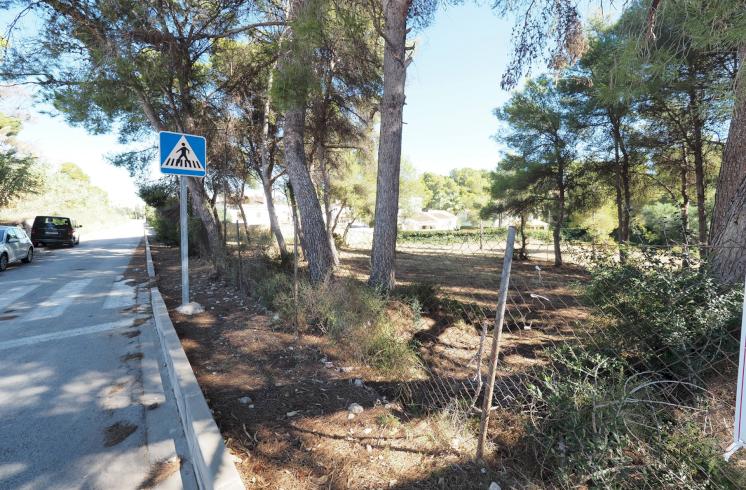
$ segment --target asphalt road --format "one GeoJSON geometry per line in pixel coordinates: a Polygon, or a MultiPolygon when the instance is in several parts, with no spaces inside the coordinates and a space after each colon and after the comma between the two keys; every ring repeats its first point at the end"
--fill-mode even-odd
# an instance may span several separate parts
{"type": "MultiPolygon", "coordinates": [[[[74,248],[38,249],[33,263],[10,266],[0,277],[0,489],[134,489],[144,486],[159,468],[158,458],[168,453],[168,446],[183,454],[183,435],[167,379],[162,370],[146,285],[122,277],[134,251],[142,238],[142,223],[132,222],[124,226],[98,235],[84,234],[80,245],[74,248]],[[157,399],[159,390],[164,397],[154,410],[148,399],[157,399]]],[[[161,488],[194,488],[190,466],[185,464],[162,483],[161,488]]]]}

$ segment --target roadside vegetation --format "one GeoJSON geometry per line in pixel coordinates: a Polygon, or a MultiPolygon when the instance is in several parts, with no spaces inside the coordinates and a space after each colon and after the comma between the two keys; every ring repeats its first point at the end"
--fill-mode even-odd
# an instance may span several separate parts
{"type": "Polygon", "coordinates": [[[130,209],[121,209],[110,204],[107,192],[91,184],[89,177],[74,163],[65,163],[55,169],[40,161],[33,153],[18,142],[16,137],[21,128],[21,122],[17,119],[0,114],[0,222],[30,225],[36,215],[54,215],[71,217],[87,227],[116,224],[130,217],[136,217],[138,211],[134,206],[130,209]]]}
{"type": "MultiPolygon", "coordinates": [[[[626,3],[613,22],[585,14],[579,2],[542,0],[496,1],[495,12],[515,18],[514,51],[501,81],[511,98],[494,110],[496,139],[503,149],[492,172],[455,167],[448,175],[420,174],[401,156],[407,68],[416,55],[415,40],[447,2],[395,0],[375,2],[293,1],[286,8],[274,3],[222,0],[207,2],[75,2],[45,0],[19,3],[42,27],[5,51],[0,77],[15,83],[29,83],[69,121],[95,133],[113,131],[135,148],[112,159],[138,179],[163,251],[172,253],[178,237],[175,178],[147,183],[154,133],[165,129],[204,135],[210,142],[206,179],[189,179],[190,251],[202,258],[200,281],[206,296],[220,288],[221,298],[197,319],[180,318],[206,383],[211,384],[217,416],[247,460],[245,476],[272,474],[267,485],[295,487],[285,465],[294,462],[319,485],[356,487],[355,465],[365,465],[364,487],[441,487],[493,477],[517,486],[643,488],[740,488],[744,471],[717,456],[731,435],[724,425],[732,416],[742,280],[746,274],[746,22],[741,1],[674,0],[626,3]],[[486,406],[503,417],[488,427],[490,455],[475,465],[471,451],[484,380],[488,339],[493,338],[504,228],[506,221],[519,230],[497,375],[498,389],[486,406]],[[356,412],[344,413],[353,397],[365,398],[378,428],[394,431],[376,455],[387,458],[390,481],[374,480],[383,470],[366,435],[354,438],[356,412]],[[213,380],[222,372],[243,371],[242,381],[268,400],[264,413],[245,413],[231,379],[213,380]],[[243,206],[251,186],[263,194],[268,230],[251,227],[243,206]],[[347,247],[346,237],[357,224],[372,227],[371,247],[347,247]],[[239,208],[238,232],[220,220],[219,197],[239,208]],[[288,206],[294,233],[279,224],[277,206],[288,206]],[[458,223],[434,224],[427,211],[439,211],[458,223]],[[527,76],[540,58],[549,65],[537,76],[527,76]],[[316,459],[346,464],[318,470],[316,459]],[[366,452],[350,457],[350,438],[366,452]],[[341,368],[359,369],[367,379],[354,378],[341,368]],[[221,325],[214,338],[205,325],[221,325]],[[263,339],[255,351],[251,334],[263,339]]],[[[4,147],[6,173],[24,181],[13,205],[76,206],[80,203],[43,201],[74,182],[86,200],[106,199],[69,165],[52,174],[33,173],[33,160],[4,147]]],[[[164,278],[176,267],[163,253],[164,278]]]]}

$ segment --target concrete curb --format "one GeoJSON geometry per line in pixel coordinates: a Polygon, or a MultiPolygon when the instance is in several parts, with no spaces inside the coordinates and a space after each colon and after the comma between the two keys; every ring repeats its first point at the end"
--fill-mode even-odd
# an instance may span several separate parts
{"type": "MultiPolygon", "coordinates": [[[[164,359],[174,393],[189,452],[190,458],[199,487],[205,490],[231,490],[244,488],[240,476],[233,463],[232,457],[225,445],[221,434],[214,420],[168,314],[167,308],[157,287],[153,286],[150,290],[153,315],[164,359]]],[[[150,278],[155,279],[154,269],[147,234],[145,235],[147,270],[150,278]]]]}
{"type": "MultiPolygon", "coordinates": [[[[155,325],[150,319],[144,326],[140,339],[141,350],[145,355],[141,361],[143,392],[140,400],[145,409],[147,432],[148,458],[151,470],[165,464],[178,464],[180,460],[174,441],[170,433],[163,428],[173,427],[172,422],[164,419],[163,406],[166,402],[166,396],[159,366],[161,356],[158,339],[155,332],[150,327],[155,325]]],[[[183,480],[181,471],[175,471],[157,486],[158,490],[175,490],[187,488],[183,480]]]]}

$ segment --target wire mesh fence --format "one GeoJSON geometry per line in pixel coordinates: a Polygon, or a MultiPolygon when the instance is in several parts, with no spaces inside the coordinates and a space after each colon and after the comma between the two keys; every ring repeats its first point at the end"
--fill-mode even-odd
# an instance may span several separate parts
{"type": "MultiPolygon", "coordinates": [[[[727,465],[721,455],[731,441],[738,362],[738,340],[744,285],[720,286],[704,271],[704,261],[714,250],[679,243],[619,248],[616,244],[591,241],[562,241],[562,267],[555,266],[555,251],[549,235],[538,233],[524,242],[517,238],[508,286],[492,398],[485,400],[503,265],[507,230],[489,229],[469,232],[404,234],[397,244],[397,297],[418,313],[408,343],[417,356],[418,368],[413,374],[401,374],[394,396],[413,413],[439,412],[472,433],[473,440],[457,447],[473,458],[480,436],[477,424],[487,406],[491,417],[485,431],[489,457],[527,483],[542,487],[661,488],[744,488],[746,480],[738,459],[727,465]]],[[[228,226],[228,252],[223,260],[227,278],[234,277],[236,286],[247,291],[257,289],[256,278],[267,271],[250,270],[271,245],[271,237],[228,226]]],[[[369,248],[342,248],[338,275],[364,280],[369,270],[369,248]]],[[[733,247],[732,253],[746,253],[744,248],[733,247]]],[[[284,271],[292,278],[292,263],[284,271]]],[[[296,288],[292,281],[283,287],[296,288]]]]}
{"type": "MultiPolygon", "coordinates": [[[[675,244],[663,246],[629,247],[620,252],[616,245],[590,242],[563,243],[563,267],[555,267],[553,244],[533,240],[526,245],[528,260],[514,261],[509,286],[493,395],[488,439],[513,470],[523,472],[526,481],[548,486],[573,487],[585,485],[620,488],[703,487],[744,486],[744,473],[722,462],[721,454],[731,441],[738,359],[738,342],[743,286],[722,287],[701,270],[702,258],[713,251],[675,244]]],[[[420,356],[429,378],[413,392],[403,394],[407,401],[429,411],[455,407],[475,414],[480,412],[488,379],[489,347],[496,333],[494,326],[505,243],[503,233],[488,235],[471,233],[403,241],[398,248],[398,277],[406,286],[429,280],[437,285],[436,297],[425,306],[428,320],[415,335],[420,356]]]]}

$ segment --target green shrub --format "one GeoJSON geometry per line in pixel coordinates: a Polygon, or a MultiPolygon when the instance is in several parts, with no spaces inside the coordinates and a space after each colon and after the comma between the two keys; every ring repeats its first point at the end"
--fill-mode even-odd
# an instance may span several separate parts
{"type": "MultiPolygon", "coordinates": [[[[437,244],[444,245],[464,243],[466,241],[472,242],[479,240],[480,230],[476,229],[464,229],[462,230],[427,230],[405,231],[399,231],[397,241],[397,243],[408,244],[437,244]]],[[[481,231],[483,240],[505,240],[507,237],[507,228],[485,228],[481,231]]]]}
{"type": "MultiPolygon", "coordinates": [[[[153,215],[149,220],[149,225],[153,228],[157,240],[162,243],[169,246],[179,246],[180,242],[180,224],[178,214],[178,208],[170,208],[166,209],[156,209],[153,215]]],[[[188,238],[190,255],[194,255],[200,251],[201,236],[204,232],[204,228],[199,218],[190,216],[188,219],[188,238]]]]}
{"type": "Polygon", "coordinates": [[[692,267],[684,268],[652,261],[650,256],[622,264],[611,262],[596,263],[591,270],[591,277],[586,290],[588,301],[612,323],[599,336],[595,342],[605,342],[608,348],[625,354],[644,368],[679,379],[694,379],[706,376],[725,355],[737,352],[737,340],[733,334],[740,315],[743,296],[741,289],[723,287],[708,275],[705,269],[692,267]]]}
{"type": "Polygon", "coordinates": [[[666,394],[670,394],[670,383],[651,373],[630,374],[635,371],[620,358],[564,347],[549,351],[551,364],[529,389],[532,416],[527,425],[524,446],[536,460],[537,474],[533,476],[547,487],[592,488],[739,488],[739,476],[722,460],[716,440],[706,435],[679,410],[675,409],[666,394]]]}
{"type": "Polygon", "coordinates": [[[335,341],[345,346],[349,354],[383,373],[408,369],[416,365],[417,355],[408,341],[414,321],[414,315],[411,308],[378,294],[375,290],[360,282],[349,278],[338,279],[314,286],[304,279],[299,283],[297,305],[294,299],[292,283],[289,275],[279,272],[268,277],[259,284],[257,291],[287,322],[293,322],[297,319],[299,328],[315,328],[335,341]],[[409,330],[401,334],[396,327],[403,324],[409,330]]]}
{"type": "Polygon", "coordinates": [[[166,245],[173,246],[178,246],[180,239],[178,221],[173,219],[173,216],[167,216],[161,209],[156,209],[152,217],[149,218],[149,225],[153,228],[157,240],[166,245]]]}
{"type": "Polygon", "coordinates": [[[273,271],[268,268],[262,271],[261,278],[256,283],[254,287],[254,293],[260,300],[264,306],[278,310],[285,308],[282,302],[285,294],[290,290],[292,294],[292,279],[285,273],[278,271],[273,271]]]}

